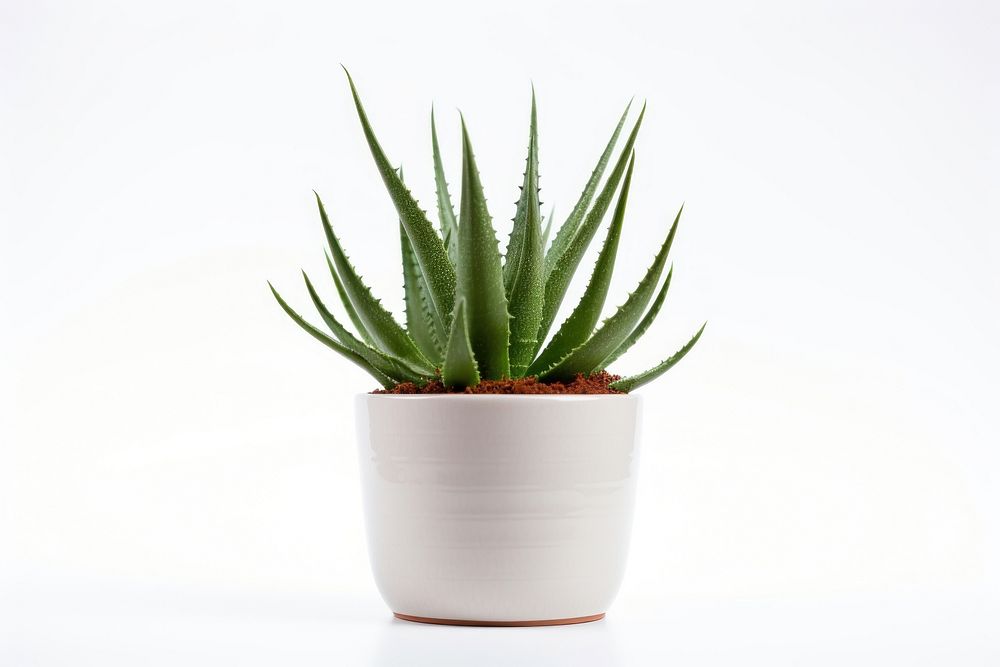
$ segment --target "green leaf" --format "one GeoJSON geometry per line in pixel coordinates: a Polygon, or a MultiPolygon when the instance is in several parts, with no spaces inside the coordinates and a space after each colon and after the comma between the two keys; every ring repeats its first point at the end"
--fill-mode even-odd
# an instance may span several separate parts
{"type": "Polygon", "coordinates": [[[327,251],[324,251],[324,255],[340,299],[351,321],[355,328],[368,345],[375,347],[377,345],[358,315],[346,292],[342,282],[327,251]]]}
{"type": "Polygon", "coordinates": [[[663,304],[671,282],[673,268],[671,268],[662,286],[652,304],[640,323],[633,330],[625,341],[607,358],[599,365],[603,368],[607,368],[626,352],[643,336],[657,316],[663,304]]]}
{"type": "Polygon", "coordinates": [[[524,237],[525,248],[521,256],[521,266],[513,280],[509,308],[511,317],[510,324],[510,377],[522,377],[530,364],[537,346],[537,334],[541,316],[544,296],[543,279],[543,256],[540,241],[540,225],[536,222],[530,222],[524,237]]]}
{"type": "Polygon", "coordinates": [[[570,380],[578,373],[588,374],[600,368],[601,362],[613,353],[629,335],[641,317],[652,296],[663,270],[669,250],[675,235],[680,215],[680,210],[671,228],[653,263],[635,290],[610,318],[606,319],[598,330],[584,343],[552,367],[538,376],[547,380],[570,380]]]}
{"type": "MultiPolygon", "coordinates": [[[[547,252],[545,266],[546,278],[554,267],[556,262],[566,249],[576,234],[580,224],[589,207],[605,169],[608,163],[631,106],[631,100],[620,118],[614,131],[609,141],[583,190],[577,203],[564,223],[559,229],[551,247],[547,252]]],[[[623,153],[628,154],[629,150],[623,153]]]]}
{"type": "Polygon", "coordinates": [[[439,219],[442,237],[450,259],[453,265],[457,265],[458,249],[458,223],[454,210],[447,184],[437,136],[434,110],[432,106],[431,116],[432,144],[434,171],[439,219]]]}
{"type": "Polygon", "coordinates": [[[540,209],[538,179],[538,156],[537,115],[535,95],[532,89],[528,152],[523,180],[505,256],[504,267],[504,283],[508,300],[511,296],[514,277],[521,270],[521,254],[525,246],[526,228],[535,221],[540,225],[540,209]]]}
{"type": "Polygon", "coordinates": [[[550,367],[582,344],[591,336],[603,310],[615,264],[634,166],[634,151],[625,176],[612,221],[585,292],[571,315],[567,318],[543,351],[527,370],[528,375],[537,374],[550,367]]]}
{"type": "Polygon", "coordinates": [[[419,206],[394,169],[375,136],[361,102],[353,80],[345,68],[361,125],[375,162],[413,247],[422,271],[428,282],[432,304],[436,318],[446,323],[454,306],[456,273],[442,240],[435,231],[426,214],[419,206]]]}
{"type": "Polygon", "coordinates": [[[707,321],[692,338],[679,350],[669,358],[652,368],[642,373],[613,382],[609,386],[613,389],[625,392],[629,392],[658,378],[683,358],[694,346],[701,336],[707,323],[707,321]]]}
{"type": "MultiPolygon", "coordinates": [[[[442,342],[445,338],[445,328],[443,322],[436,321],[430,303],[429,289],[404,228],[401,221],[399,227],[404,283],[404,297],[407,332],[428,359],[438,362],[443,358],[442,342]]],[[[401,180],[405,182],[402,165],[396,170],[401,180]]]]}
{"type": "Polygon", "coordinates": [[[544,252],[548,244],[549,239],[553,224],[554,216],[554,206],[550,209],[550,214],[545,222],[545,225],[542,237],[542,246],[544,252]]]}
{"type": "Polygon", "coordinates": [[[462,191],[459,233],[458,288],[459,295],[465,300],[470,342],[482,376],[488,379],[499,379],[510,375],[508,344],[509,340],[509,321],[498,244],[487,206],[466,126],[463,118],[462,122],[463,150],[462,191]]]}
{"type": "Polygon", "coordinates": [[[535,103],[533,94],[529,140],[529,153],[523,186],[508,250],[504,276],[510,313],[510,360],[512,377],[521,377],[530,363],[537,347],[537,333],[541,319],[544,291],[544,255],[541,233],[541,213],[538,198],[537,128],[535,103]]]}
{"type": "Polygon", "coordinates": [[[645,113],[644,105],[619,158],[602,190],[574,236],[546,276],[545,294],[543,308],[543,314],[538,336],[538,341],[544,341],[552,325],[570,283],[579,265],[609,206],[631,156],[635,141],[645,113]]]}
{"type": "Polygon", "coordinates": [[[440,360],[443,356],[442,342],[445,338],[444,330],[437,328],[444,325],[437,322],[430,308],[426,285],[411,245],[400,223],[400,240],[404,279],[404,291],[407,331],[425,356],[431,360],[440,360]]]}
{"type": "Polygon", "coordinates": [[[272,285],[268,282],[269,287],[281,307],[289,317],[308,333],[321,342],[348,359],[372,375],[384,388],[391,388],[397,383],[376,369],[362,357],[350,350],[306,321],[288,305],[272,285]]]}
{"type": "Polygon", "coordinates": [[[302,273],[309,295],[321,317],[337,338],[347,349],[363,358],[369,364],[381,373],[398,382],[410,381],[422,384],[426,382],[426,375],[421,370],[370,347],[359,340],[337,320],[322,301],[304,270],[302,273]]]}
{"type": "Polygon", "coordinates": [[[434,366],[420,351],[406,332],[396,321],[392,314],[382,306],[380,301],[376,299],[352,266],[333,232],[332,227],[322,202],[317,193],[316,198],[334,264],[348,296],[365,328],[380,348],[389,355],[415,363],[429,374],[433,374],[434,366]]]}
{"type": "Polygon", "coordinates": [[[465,314],[465,301],[461,297],[456,306],[456,310],[452,321],[446,354],[442,371],[442,379],[445,385],[450,388],[470,387],[479,384],[480,376],[474,353],[470,341],[470,336],[465,314]]]}

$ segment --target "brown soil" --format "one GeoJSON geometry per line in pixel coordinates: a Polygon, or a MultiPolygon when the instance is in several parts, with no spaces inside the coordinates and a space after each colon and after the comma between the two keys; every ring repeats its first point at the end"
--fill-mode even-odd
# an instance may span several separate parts
{"type": "Polygon", "coordinates": [[[574,380],[568,383],[556,382],[540,382],[535,376],[517,379],[483,380],[477,386],[458,390],[450,390],[444,386],[440,380],[434,380],[422,386],[409,382],[399,384],[392,388],[373,391],[374,394],[556,394],[619,394],[623,392],[610,388],[609,384],[621,378],[604,371],[591,374],[588,378],[579,373],[574,380]]]}

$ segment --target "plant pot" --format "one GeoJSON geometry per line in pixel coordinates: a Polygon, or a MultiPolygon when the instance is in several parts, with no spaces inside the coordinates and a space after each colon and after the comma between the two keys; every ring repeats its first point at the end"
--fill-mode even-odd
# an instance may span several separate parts
{"type": "Polygon", "coordinates": [[[362,394],[356,398],[356,418],[370,560],[380,595],[398,618],[427,622],[478,625],[541,625],[574,623],[601,619],[617,593],[624,571],[631,528],[636,472],[640,397],[631,395],[445,395],[419,396],[362,394]]]}

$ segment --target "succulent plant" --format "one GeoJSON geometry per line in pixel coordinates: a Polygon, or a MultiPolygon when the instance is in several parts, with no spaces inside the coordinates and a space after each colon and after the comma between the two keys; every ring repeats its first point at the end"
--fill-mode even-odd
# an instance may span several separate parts
{"type": "MultiPolygon", "coordinates": [[[[606,180],[599,189],[632,104],[627,105],[578,200],[549,245],[552,215],[543,223],[539,193],[537,118],[535,96],[532,89],[527,162],[505,255],[502,259],[464,118],[462,122],[462,171],[460,209],[456,216],[444,173],[433,110],[430,121],[439,227],[437,231],[404,184],[402,170],[393,167],[376,137],[349,72],[347,76],[361,126],[379,173],[397,210],[405,295],[405,325],[399,323],[369,289],[344,252],[318,193],[316,199],[329,248],[326,260],[340,300],[356,334],[339,321],[321,299],[310,278],[303,272],[307,291],[330,334],[305,321],[268,282],[280,306],[300,327],[374,376],[386,389],[407,381],[420,385],[439,378],[449,389],[473,386],[482,380],[535,376],[541,381],[564,381],[603,370],[631,347],[647,331],[661,309],[671,281],[672,267],[660,283],[682,211],[678,212],[650,267],[622,306],[598,325],[610,286],[635,163],[634,143],[646,109],[642,108],[606,180]],[[618,191],[607,234],[583,296],[552,336],[548,337],[573,277],[618,191]]],[[[676,353],[647,371],[612,382],[611,388],[627,392],[659,377],[693,349],[705,325],[676,353]]]]}

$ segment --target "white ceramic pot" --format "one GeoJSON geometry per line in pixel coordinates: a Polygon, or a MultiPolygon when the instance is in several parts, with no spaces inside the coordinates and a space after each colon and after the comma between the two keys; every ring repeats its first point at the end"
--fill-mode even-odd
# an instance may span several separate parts
{"type": "Polygon", "coordinates": [[[422,395],[364,395],[356,399],[356,418],[370,558],[377,586],[389,607],[400,619],[488,625],[535,625],[599,620],[615,597],[624,572],[631,527],[636,471],[640,398],[629,395],[422,395]]]}

